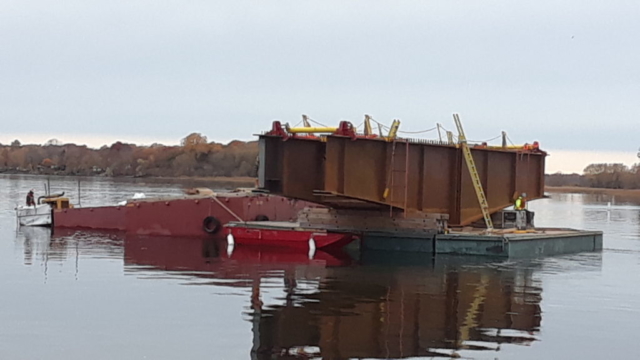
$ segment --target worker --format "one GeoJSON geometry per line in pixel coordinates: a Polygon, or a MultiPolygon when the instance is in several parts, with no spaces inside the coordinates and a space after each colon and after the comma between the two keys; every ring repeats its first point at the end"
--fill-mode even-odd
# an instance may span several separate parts
{"type": "Polygon", "coordinates": [[[526,218],[526,223],[528,228],[532,228],[533,226],[534,217],[534,213],[530,211],[526,208],[527,206],[526,201],[527,203],[527,195],[526,193],[522,193],[515,201],[514,209],[518,211],[524,211],[526,218]]]}
{"type": "Polygon", "coordinates": [[[515,201],[514,209],[517,210],[525,210],[526,208],[526,193],[522,193],[515,201]]]}
{"type": "Polygon", "coordinates": [[[35,206],[34,190],[32,188],[28,193],[26,197],[26,205],[29,206],[35,206]]]}

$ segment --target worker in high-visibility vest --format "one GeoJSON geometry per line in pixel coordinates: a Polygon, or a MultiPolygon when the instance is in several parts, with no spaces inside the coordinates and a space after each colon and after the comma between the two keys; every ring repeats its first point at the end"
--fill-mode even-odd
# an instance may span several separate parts
{"type": "Polygon", "coordinates": [[[526,193],[522,193],[515,201],[514,209],[517,210],[525,210],[526,208],[526,193]]]}
{"type": "Polygon", "coordinates": [[[534,213],[526,209],[527,196],[526,193],[522,193],[515,201],[514,205],[514,209],[517,211],[522,211],[525,213],[526,219],[526,227],[531,229],[534,225],[533,224],[534,213]]]}

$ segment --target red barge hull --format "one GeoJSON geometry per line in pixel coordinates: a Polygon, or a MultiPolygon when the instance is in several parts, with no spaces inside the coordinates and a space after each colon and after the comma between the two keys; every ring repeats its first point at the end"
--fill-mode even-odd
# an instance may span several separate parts
{"type": "Polygon", "coordinates": [[[53,227],[60,229],[82,229],[126,231],[126,207],[122,206],[105,206],[103,207],[71,208],[67,209],[55,209],[53,215],[53,227]]]}
{"type": "Polygon", "coordinates": [[[124,231],[128,234],[158,236],[224,238],[225,233],[221,226],[232,221],[252,221],[256,220],[289,221],[296,220],[299,211],[306,207],[317,206],[304,201],[294,200],[272,195],[256,193],[226,193],[208,197],[193,197],[131,200],[124,206],[114,206],[60,209],[54,211],[53,222],[54,229],[80,229],[124,231]]]}

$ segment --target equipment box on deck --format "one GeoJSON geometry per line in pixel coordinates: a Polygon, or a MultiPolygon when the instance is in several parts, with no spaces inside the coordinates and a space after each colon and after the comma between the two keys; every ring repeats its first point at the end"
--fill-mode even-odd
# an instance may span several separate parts
{"type": "Polygon", "coordinates": [[[494,228],[500,228],[505,229],[510,228],[525,229],[528,227],[533,227],[533,212],[522,210],[504,210],[493,215],[492,219],[494,222],[494,228]]]}

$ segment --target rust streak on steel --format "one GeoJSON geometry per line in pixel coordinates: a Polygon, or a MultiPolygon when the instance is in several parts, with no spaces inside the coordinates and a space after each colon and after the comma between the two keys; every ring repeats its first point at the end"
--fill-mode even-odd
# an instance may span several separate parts
{"type": "Polygon", "coordinates": [[[408,207],[408,197],[409,183],[408,185],[409,179],[409,143],[410,142],[406,141],[405,154],[405,167],[404,171],[405,173],[405,177],[404,204],[404,215],[406,218],[408,207]]]}
{"type": "MultiPolygon", "coordinates": [[[[272,193],[314,202],[338,209],[402,210],[405,214],[417,212],[449,214],[449,223],[456,225],[466,225],[483,218],[466,164],[462,159],[461,149],[455,145],[441,142],[404,139],[387,140],[379,137],[363,137],[350,135],[326,135],[326,142],[315,139],[291,137],[286,138],[271,134],[260,135],[262,167],[260,185],[272,193]],[[396,148],[398,141],[406,144],[396,148]]],[[[471,150],[492,213],[512,205],[514,194],[525,193],[530,200],[544,197],[544,170],[546,153],[537,148],[507,149],[498,147],[474,146],[471,150]]]]}

